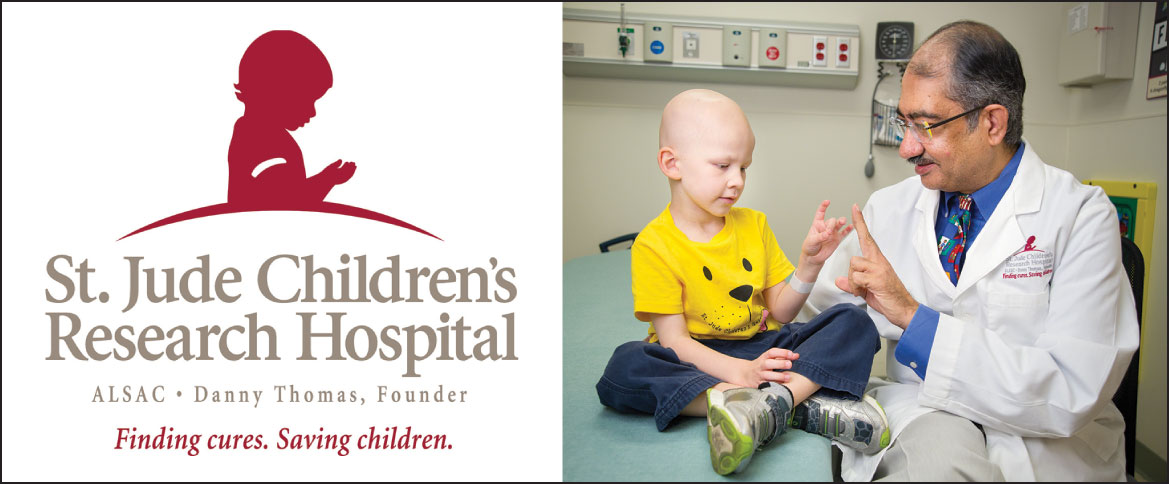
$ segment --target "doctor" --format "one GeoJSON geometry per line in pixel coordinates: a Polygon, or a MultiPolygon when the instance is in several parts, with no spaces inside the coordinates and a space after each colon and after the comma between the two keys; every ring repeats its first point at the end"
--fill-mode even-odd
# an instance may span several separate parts
{"type": "Polygon", "coordinates": [[[1016,49],[988,25],[964,21],[945,25],[929,37],[912,57],[903,80],[897,120],[903,139],[899,154],[915,165],[916,176],[874,193],[862,211],[852,208],[857,237],[849,237],[827,263],[809,301],[813,311],[847,300],[866,304],[882,336],[889,340],[889,384],[869,388],[888,413],[894,441],[885,451],[868,457],[844,448],[841,475],[847,480],[1124,480],[1123,418],[1111,401],[1139,340],[1134,303],[1121,261],[1116,211],[1101,189],[1080,184],[1070,173],[1043,163],[1032,146],[1021,138],[1024,77],[1016,49]]]}

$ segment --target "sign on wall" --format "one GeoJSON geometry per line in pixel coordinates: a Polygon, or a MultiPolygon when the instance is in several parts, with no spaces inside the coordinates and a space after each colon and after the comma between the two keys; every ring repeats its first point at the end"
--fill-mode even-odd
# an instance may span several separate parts
{"type": "Polygon", "coordinates": [[[1169,2],[1162,1],[1156,3],[1151,53],[1150,57],[1149,76],[1147,92],[1147,99],[1165,97],[1167,92],[1167,53],[1169,49],[1167,49],[1167,8],[1169,8],[1169,2]]]}

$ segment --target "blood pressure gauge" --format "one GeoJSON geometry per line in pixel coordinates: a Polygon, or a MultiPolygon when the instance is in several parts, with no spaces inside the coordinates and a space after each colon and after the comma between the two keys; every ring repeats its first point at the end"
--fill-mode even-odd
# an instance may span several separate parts
{"type": "Polygon", "coordinates": [[[912,22],[879,22],[877,26],[877,39],[876,60],[908,61],[912,53],[914,26],[912,22]]]}

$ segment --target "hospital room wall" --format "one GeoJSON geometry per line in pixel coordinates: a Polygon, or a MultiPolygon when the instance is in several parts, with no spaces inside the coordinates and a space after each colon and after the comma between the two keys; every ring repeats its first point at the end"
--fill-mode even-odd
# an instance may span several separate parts
{"type": "MultiPolygon", "coordinates": [[[[1001,31],[1019,50],[1029,85],[1024,105],[1025,136],[1047,163],[1068,170],[1080,178],[1152,181],[1160,186],[1153,248],[1156,259],[1165,258],[1166,99],[1144,100],[1153,3],[1142,4],[1135,78],[1088,88],[1063,88],[1056,81],[1059,30],[1064,22],[1059,3],[945,4],[850,3],[838,4],[662,4],[626,2],[627,12],[857,24],[861,32],[859,85],[853,90],[841,90],[565,77],[563,114],[564,260],[597,253],[597,243],[620,234],[637,232],[669,202],[668,184],[655,165],[661,107],[674,95],[688,88],[705,87],[721,91],[742,105],[758,138],[748,185],[738,205],[765,212],[781,246],[791,253],[798,250],[819,200],[832,199],[830,215],[843,216],[851,203],[863,204],[873,191],[914,175],[893,147],[874,147],[875,176],[870,179],[862,174],[867,155],[871,97],[877,77],[872,41],[876,22],[888,20],[914,21],[918,40],[951,20],[970,19],[988,23],[1001,31]]],[[[1162,460],[1166,455],[1165,300],[1165,283],[1164,260],[1154,260],[1145,319],[1148,323],[1140,394],[1138,440],[1162,460]]],[[[564,7],[617,11],[618,3],[566,3],[564,7]]]]}
{"type": "MultiPolygon", "coordinates": [[[[1138,391],[1138,416],[1137,441],[1162,459],[1160,478],[1164,478],[1164,462],[1166,455],[1167,362],[1166,357],[1166,214],[1167,185],[1166,98],[1146,100],[1147,79],[1155,4],[1145,1],[1141,6],[1134,80],[1104,83],[1091,88],[1068,89],[1070,125],[1067,130],[1067,169],[1080,179],[1104,179],[1155,182],[1158,188],[1152,254],[1143,254],[1152,261],[1148,277],[1147,300],[1144,307],[1140,383],[1138,391]]],[[[1138,448],[1138,468],[1144,468],[1138,448]]]]}

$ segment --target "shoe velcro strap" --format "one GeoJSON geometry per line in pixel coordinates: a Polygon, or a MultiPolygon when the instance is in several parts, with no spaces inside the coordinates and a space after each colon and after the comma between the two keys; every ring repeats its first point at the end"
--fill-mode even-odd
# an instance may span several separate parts
{"type": "Polygon", "coordinates": [[[785,412],[782,406],[780,398],[772,395],[765,399],[769,405],[768,411],[773,423],[772,427],[772,431],[769,436],[761,439],[760,446],[764,446],[775,438],[782,434],[786,429],[786,425],[791,413],[790,408],[785,412]]]}

